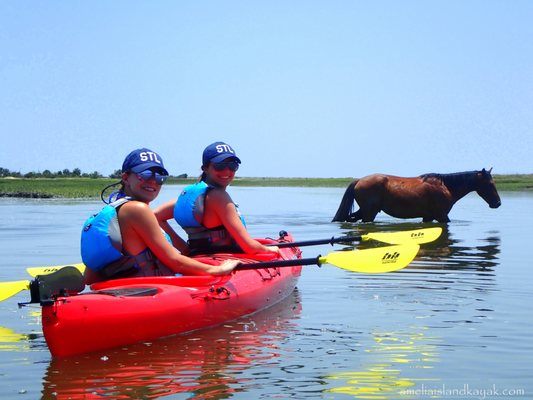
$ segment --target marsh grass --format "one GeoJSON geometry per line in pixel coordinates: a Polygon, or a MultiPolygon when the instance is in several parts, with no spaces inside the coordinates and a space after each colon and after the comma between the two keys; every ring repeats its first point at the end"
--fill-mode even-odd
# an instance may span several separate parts
{"type": "MultiPolygon", "coordinates": [[[[104,187],[117,181],[116,179],[104,178],[0,178],[0,197],[43,198],[97,198],[104,187]]],[[[232,185],[237,186],[260,187],[346,187],[354,178],[245,178],[236,178],[232,185]]],[[[533,190],[533,174],[494,175],[494,180],[499,191],[516,191],[533,190]]],[[[180,179],[171,177],[167,182],[171,184],[190,184],[198,180],[196,178],[180,179]]]]}
{"type": "Polygon", "coordinates": [[[115,179],[109,179],[105,178],[101,179],[83,178],[0,178],[0,196],[5,197],[44,198],[53,198],[57,197],[70,198],[95,198],[99,197],[101,190],[107,185],[118,181],[115,179]]]}

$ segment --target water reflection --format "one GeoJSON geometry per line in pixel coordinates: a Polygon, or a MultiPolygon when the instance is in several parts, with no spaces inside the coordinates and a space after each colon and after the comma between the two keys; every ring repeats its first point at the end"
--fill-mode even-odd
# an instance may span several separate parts
{"type": "Polygon", "coordinates": [[[301,312],[300,296],[297,289],[289,298],[258,314],[217,327],[182,336],[174,337],[115,350],[72,358],[52,360],[44,378],[43,398],[94,398],[105,397],[129,399],[156,398],[181,393],[188,393],[188,399],[222,399],[232,397],[232,393],[246,391],[249,379],[241,375],[251,366],[264,361],[275,365],[279,356],[280,344],[294,333],[295,323],[301,312]]]}
{"type": "MultiPolygon", "coordinates": [[[[331,388],[327,392],[340,393],[358,398],[399,398],[408,388],[415,389],[428,380],[427,376],[422,380],[410,371],[414,369],[430,369],[439,363],[442,338],[437,336],[426,337],[426,331],[445,330],[451,337],[457,332],[456,346],[484,347],[476,339],[486,334],[483,324],[492,319],[496,311],[491,299],[491,294],[498,291],[497,271],[500,264],[501,240],[499,232],[495,230],[482,234],[477,230],[477,237],[469,236],[460,231],[470,228],[468,223],[460,225],[442,225],[443,233],[435,242],[423,244],[417,257],[408,267],[395,273],[374,275],[362,274],[356,276],[347,274],[341,279],[348,289],[362,296],[357,301],[365,307],[367,315],[385,310],[395,320],[397,315],[409,315],[418,326],[414,326],[412,331],[383,332],[373,333],[376,345],[365,350],[380,356],[372,363],[365,363],[360,370],[337,372],[326,377],[331,388]],[[471,338],[463,337],[465,331],[470,332],[471,338]]],[[[419,229],[426,224],[343,224],[341,228],[344,235],[358,235],[375,231],[393,231],[419,229]]],[[[369,241],[348,248],[368,248],[385,244],[369,241]]],[[[437,382],[441,380],[439,376],[434,376],[429,380],[437,382]]]]}
{"type": "Polygon", "coordinates": [[[0,351],[27,350],[29,347],[27,343],[29,339],[33,338],[33,335],[23,334],[16,332],[9,328],[0,326],[0,351]]]}
{"type": "Polygon", "coordinates": [[[440,268],[450,270],[469,270],[486,271],[490,268],[496,267],[499,263],[499,259],[501,239],[498,232],[489,232],[485,236],[477,238],[475,243],[470,244],[463,239],[456,239],[459,235],[455,234],[454,229],[447,226],[443,226],[443,232],[441,236],[437,241],[423,245],[417,259],[413,264],[413,267],[424,269],[440,268]]]}
{"type": "MultiPolygon", "coordinates": [[[[408,266],[397,273],[373,275],[361,275],[356,279],[346,276],[350,288],[372,293],[381,300],[394,296],[391,308],[405,310],[405,304],[410,304],[409,312],[421,312],[420,318],[430,318],[437,313],[450,317],[449,321],[469,323],[478,323],[494,311],[492,307],[488,307],[481,304],[487,300],[487,295],[499,289],[496,275],[501,250],[499,233],[492,231],[485,236],[470,242],[456,238],[456,226],[449,227],[443,224],[443,234],[434,242],[421,245],[421,249],[415,260],[408,266]],[[398,300],[403,301],[402,305],[398,304],[398,300]],[[429,290],[432,294],[423,294],[429,290]],[[449,314],[453,314],[453,319],[449,314]]],[[[400,228],[395,223],[394,226],[379,226],[380,230],[407,230],[415,228],[406,224],[400,228]]],[[[365,242],[363,246],[377,246],[375,242],[365,242]]],[[[347,233],[360,234],[358,226],[354,232],[353,228],[347,233]]],[[[367,224],[363,227],[367,231],[372,227],[367,224]]]]}
{"type": "MultiPolygon", "coordinates": [[[[333,387],[325,391],[329,392],[351,395],[356,398],[375,399],[400,398],[406,389],[415,387],[421,379],[405,376],[403,370],[424,369],[431,369],[439,360],[439,353],[438,346],[442,340],[425,334],[426,328],[413,328],[413,331],[386,332],[373,332],[374,344],[367,348],[365,352],[373,354],[374,362],[366,364],[360,371],[345,371],[329,375],[323,378],[333,387]]],[[[438,379],[431,379],[431,381],[438,381],[438,379]]]]}

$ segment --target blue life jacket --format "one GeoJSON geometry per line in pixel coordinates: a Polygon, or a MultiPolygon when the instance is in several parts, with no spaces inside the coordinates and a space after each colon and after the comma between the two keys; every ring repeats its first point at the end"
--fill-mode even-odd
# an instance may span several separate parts
{"type": "Polygon", "coordinates": [[[89,268],[95,271],[99,271],[109,264],[127,256],[122,253],[122,238],[118,221],[117,209],[132,199],[127,197],[123,197],[107,205],[98,213],[88,218],[84,224],[81,235],[81,254],[83,263],[89,268]]]}
{"type": "Polygon", "coordinates": [[[177,223],[185,230],[192,228],[198,228],[202,227],[203,218],[205,210],[205,198],[208,190],[212,188],[203,181],[201,181],[187,187],[182,191],[175,204],[173,214],[177,223]]]}
{"type": "MultiPolygon", "coordinates": [[[[190,247],[194,247],[194,241],[202,241],[203,245],[209,244],[222,246],[235,245],[236,243],[224,226],[220,226],[212,228],[207,228],[203,225],[203,221],[205,210],[205,199],[208,191],[214,188],[203,181],[201,181],[183,189],[175,204],[173,213],[176,221],[184,230],[188,235],[190,247]]],[[[246,226],[244,218],[240,214],[236,205],[237,214],[238,212],[243,225],[246,226]]]]}
{"type": "MultiPolygon", "coordinates": [[[[121,197],[103,208],[100,212],[88,218],[83,227],[81,237],[81,254],[83,263],[89,268],[107,278],[119,276],[131,276],[135,274],[155,274],[159,271],[164,271],[166,275],[170,271],[161,264],[148,248],[136,255],[127,255],[123,253],[122,239],[117,212],[118,208],[133,198],[127,197],[121,197]],[[152,269],[156,272],[148,272],[152,269]]],[[[165,233],[167,240],[171,243],[170,237],[165,233]]]]}

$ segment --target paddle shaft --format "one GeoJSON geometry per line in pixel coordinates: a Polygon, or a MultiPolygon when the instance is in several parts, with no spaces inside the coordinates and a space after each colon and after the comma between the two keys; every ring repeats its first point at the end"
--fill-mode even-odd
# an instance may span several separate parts
{"type": "Polygon", "coordinates": [[[321,239],[304,241],[292,242],[282,242],[270,245],[272,246],[276,246],[280,248],[291,247],[299,247],[319,245],[324,244],[328,244],[332,245],[335,243],[361,241],[363,240],[362,236],[347,236],[345,237],[333,237],[330,239],[321,239]]]}
{"type": "Polygon", "coordinates": [[[283,247],[298,247],[318,245],[322,244],[347,243],[359,241],[374,240],[390,244],[419,244],[431,242],[437,239],[442,232],[442,228],[437,227],[406,231],[388,232],[374,232],[363,235],[355,236],[349,236],[333,237],[330,239],[322,239],[293,242],[284,242],[275,244],[271,244],[274,246],[283,247]]]}
{"type": "Polygon", "coordinates": [[[285,260],[279,260],[266,262],[248,263],[239,264],[239,266],[235,269],[241,270],[260,269],[264,268],[287,267],[295,266],[300,265],[320,265],[320,261],[321,255],[313,258],[308,258],[285,260]]]}

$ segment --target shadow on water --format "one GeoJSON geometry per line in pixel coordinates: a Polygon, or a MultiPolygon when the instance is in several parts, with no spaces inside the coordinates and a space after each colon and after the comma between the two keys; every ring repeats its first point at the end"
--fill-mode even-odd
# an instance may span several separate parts
{"type": "Polygon", "coordinates": [[[247,385],[256,385],[245,373],[248,368],[262,364],[276,365],[280,344],[290,336],[301,311],[300,297],[297,289],[290,297],[262,312],[217,327],[188,334],[130,346],[126,348],[65,359],[52,359],[43,379],[43,398],[116,398],[129,399],[154,398],[187,393],[187,399],[221,399],[233,397],[234,393],[248,391],[247,385]]]}

